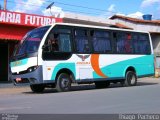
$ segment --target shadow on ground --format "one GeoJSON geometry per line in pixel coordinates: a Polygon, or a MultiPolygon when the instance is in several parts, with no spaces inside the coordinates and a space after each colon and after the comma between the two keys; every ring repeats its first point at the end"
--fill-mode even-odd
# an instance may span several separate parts
{"type": "MultiPolygon", "coordinates": [[[[86,84],[88,85],[84,84],[78,85],[76,84],[72,86],[71,91],[68,92],[79,91],[92,90],[96,90],[95,85],[93,84],[86,84]]],[[[144,82],[138,81],[137,84],[137,86],[130,86],[133,87],[138,87],[142,86],[155,85],[160,83],[156,82],[144,82]]],[[[101,88],[104,89],[110,89],[115,88],[113,89],[118,88],[124,88],[126,87],[122,87],[120,83],[114,84],[115,83],[111,83],[111,85],[107,88],[101,88]]],[[[58,93],[55,88],[46,88],[43,93],[39,93],[39,94],[54,93],[58,93]]],[[[22,92],[25,94],[36,94],[38,93],[34,93],[31,91],[27,92],[22,92]]]]}

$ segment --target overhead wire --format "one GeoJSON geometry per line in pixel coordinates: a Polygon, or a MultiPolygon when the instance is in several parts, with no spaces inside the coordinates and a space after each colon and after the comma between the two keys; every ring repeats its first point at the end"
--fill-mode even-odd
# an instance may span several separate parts
{"type": "MultiPolygon", "coordinates": [[[[65,3],[54,1],[54,2],[54,3],[61,4],[67,6],[77,7],[87,9],[98,11],[105,12],[103,11],[107,12],[105,11],[115,13],[114,11],[104,10],[105,9],[100,9],[89,7],[78,5],[71,4],[65,3]]],[[[53,2],[53,1],[46,0],[44,1],[49,3],[50,1],[50,3],[53,2]]]]}
{"type": "MultiPolygon", "coordinates": [[[[79,11],[72,9],[74,8],[70,9],[72,8],[67,9],[65,8],[66,9],[62,8],[63,11],[71,12],[80,13],[86,14],[99,15],[101,14],[100,11],[102,12],[115,13],[115,12],[103,10],[101,9],[92,8],[78,5],[69,4],[55,1],[56,4],[61,4],[67,6],[77,7],[85,9],[91,9],[89,10],[99,11],[95,13],[96,12],[83,12],[82,10],[80,11],[79,9],[79,11]]],[[[47,5],[43,4],[44,5],[37,5],[29,3],[25,4],[27,3],[21,2],[17,2],[8,0],[7,2],[11,3],[15,3],[21,5],[28,5],[38,7],[42,7],[46,8],[47,5]]],[[[44,2],[50,3],[54,1],[52,1],[47,0],[44,2]]]]}

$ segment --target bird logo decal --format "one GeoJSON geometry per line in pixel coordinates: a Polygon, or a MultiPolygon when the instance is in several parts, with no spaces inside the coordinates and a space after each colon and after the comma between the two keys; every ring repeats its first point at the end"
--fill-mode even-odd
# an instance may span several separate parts
{"type": "Polygon", "coordinates": [[[85,61],[85,59],[89,58],[90,55],[77,55],[78,57],[82,59],[82,61],[85,61]]]}
{"type": "Polygon", "coordinates": [[[78,57],[82,59],[82,62],[78,62],[76,63],[82,65],[87,64],[91,65],[95,73],[103,78],[108,78],[108,77],[104,72],[103,74],[104,70],[103,72],[99,65],[100,60],[99,62],[99,60],[100,54],[96,54],[86,55],[82,55],[76,54],[78,57]],[[89,58],[90,56],[90,61],[89,62],[85,62],[86,59],[89,58]]]}

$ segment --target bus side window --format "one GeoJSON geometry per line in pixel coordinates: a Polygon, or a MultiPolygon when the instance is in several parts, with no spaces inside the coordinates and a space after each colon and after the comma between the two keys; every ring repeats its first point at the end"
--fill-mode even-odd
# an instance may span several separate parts
{"type": "Polygon", "coordinates": [[[125,53],[133,53],[132,50],[133,50],[132,47],[132,35],[130,33],[126,33],[125,36],[125,53]]]}
{"type": "Polygon", "coordinates": [[[55,28],[54,30],[49,33],[47,37],[44,45],[43,48],[42,58],[45,60],[67,60],[71,55],[72,50],[71,47],[72,49],[71,40],[71,31],[70,29],[62,28],[55,28]]]}
{"type": "Polygon", "coordinates": [[[146,34],[147,35],[141,34],[139,37],[139,44],[141,45],[140,49],[140,53],[143,54],[150,54],[151,52],[150,44],[148,35],[146,34]]]}
{"type": "Polygon", "coordinates": [[[49,51],[59,51],[59,49],[58,36],[60,35],[56,34],[50,33],[47,41],[48,41],[47,45],[48,43],[48,47],[49,51]]]}
{"type": "Polygon", "coordinates": [[[123,33],[118,33],[120,34],[116,34],[116,41],[117,49],[117,53],[125,53],[125,40],[124,42],[125,39],[123,33]]]}
{"type": "Polygon", "coordinates": [[[116,41],[117,49],[117,53],[124,53],[128,54],[133,53],[132,44],[131,40],[132,42],[132,37],[130,33],[119,33],[115,35],[117,36],[116,37],[117,43],[116,41]]]}
{"type": "Polygon", "coordinates": [[[57,32],[55,33],[53,32],[49,33],[49,34],[46,40],[45,45],[48,50],[46,51],[52,52],[56,52],[54,51],[59,52],[69,52],[73,51],[70,49],[72,48],[71,41],[71,33],[70,29],[62,29],[64,28],[60,29],[62,28],[54,30],[57,32]]]}
{"type": "Polygon", "coordinates": [[[91,33],[92,41],[94,52],[101,53],[106,53],[111,51],[112,50],[111,46],[111,42],[110,33],[106,31],[96,30],[92,30],[91,33]]]}
{"type": "Polygon", "coordinates": [[[140,49],[140,46],[138,38],[138,34],[134,34],[133,37],[133,44],[134,54],[139,54],[140,52],[139,53],[140,49]]]}
{"type": "Polygon", "coordinates": [[[87,35],[87,30],[81,29],[76,29],[74,33],[75,39],[76,51],[80,53],[85,53],[90,52],[89,45],[89,43],[87,35]]]}
{"type": "Polygon", "coordinates": [[[133,38],[134,53],[137,54],[150,54],[151,52],[150,44],[148,35],[146,34],[147,35],[143,34],[135,34],[133,38]]]}
{"type": "Polygon", "coordinates": [[[64,52],[71,52],[71,42],[70,37],[71,39],[70,34],[65,34],[63,33],[59,35],[59,38],[60,42],[59,40],[60,46],[59,47],[59,51],[64,52]]]}

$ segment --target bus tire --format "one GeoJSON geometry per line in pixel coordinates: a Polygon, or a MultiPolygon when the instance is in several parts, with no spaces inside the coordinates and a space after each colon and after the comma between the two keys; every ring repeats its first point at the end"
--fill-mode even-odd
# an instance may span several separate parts
{"type": "Polygon", "coordinates": [[[125,79],[122,83],[121,81],[122,86],[127,86],[125,87],[130,86],[136,86],[137,82],[137,77],[135,72],[131,71],[127,71],[125,78],[125,79]]]}
{"type": "Polygon", "coordinates": [[[45,87],[46,86],[41,84],[37,84],[35,85],[30,85],[31,90],[36,93],[42,93],[44,91],[45,87]]]}
{"type": "Polygon", "coordinates": [[[56,90],[59,92],[66,92],[70,90],[71,88],[71,80],[68,74],[64,73],[62,73],[58,75],[56,85],[56,90]]]}
{"type": "Polygon", "coordinates": [[[95,82],[95,87],[98,89],[105,88],[110,86],[110,82],[106,81],[108,82],[95,82]]]}

